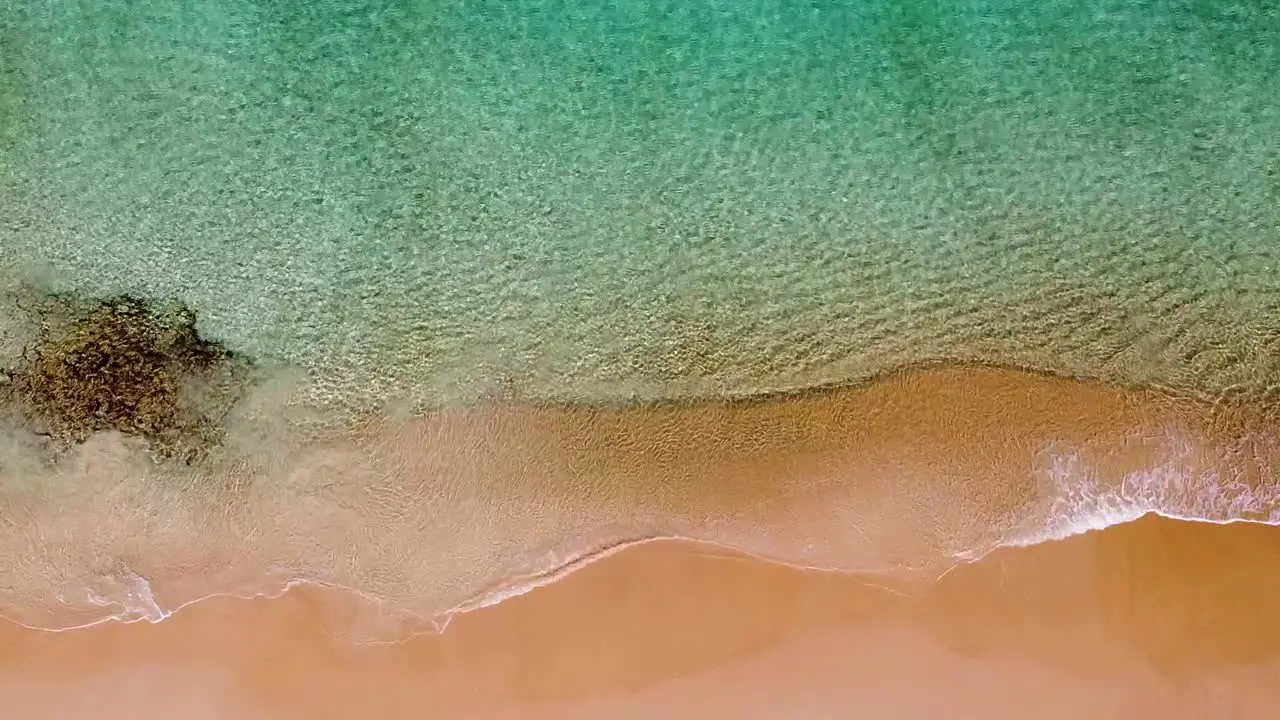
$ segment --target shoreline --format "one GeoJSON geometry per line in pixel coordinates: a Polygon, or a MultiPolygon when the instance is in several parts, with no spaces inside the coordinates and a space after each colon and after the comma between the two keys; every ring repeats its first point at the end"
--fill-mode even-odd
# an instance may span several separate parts
{"type": "Polygon", "coordinates": [[[279,429],[269,406],[253,412],[251,397],[228,429],[229,445],[209,462],[176,472],[149,463],[137,446],[109,433],[94,437],[53,468],[33,464],[6,479],[0,464],[0,491],[13,525],[0,538],[0,555],[20,561],[28,604],[100,583],[125,602],[133,592],[119,578],[143,577],[173,606],[219,590],[215,579],[279,569],[286,579],[306,578],[369,592],[431,617],[476,600],[478,591],[549,571],[595,548],[646,537],[686,537],[793,564],[919,580],[936,577],[964,553],[981,553],[1017,537],[1070,532],[1094,514],[1160,512],[1210,520],[1269,520],[1280,514],[1280,486],[1270,479],[1280,457],[1267,406],[1226,407],[1011,370],[954,366],[892,375],[862,386],[752,402],[646,407],[542,407],[515,405],[468,407],[413,419],[376,421],[339,440],[305,443],[279,429]],[[53,532],[61,546],[36,541],[53,532]]]}
{"type": "Polygon", "coordinates": [[[590,718],[843,716],[853,707],[869,718],[1096,717],[1269,718],[1280,673],[1280,634],[1269,626],[1280,597],[1280,528],[1241,523],[1218,525],[1151,517],[1024,548],[996,547],[1026,533],[1074,532],[1121,509],[1196,513],[1210,521],[1274,519],[1280,511],[1280,452],[1270,405],[1208,403],[1029,373],[954,367],[895,374],[863,386],[758,402],[639,408],[550,408],[498,404],[370,423],[348,437],[307,444],[278,433],[270,403],[241,406],[224,453],[180,474],[164,474],[120,435],[97,435],[43,475],[0,475],[0,559],[13,568],[3,613],[31,626],[74,615],[91,620],[125,606],[171,608],[205,597],[160,622],[107,622],[69,632],[28,631],[0,621],[0,692],[23,717],[54,720],[91,712],[102,718],[234,717],[255,720],[439,717],[478,720],[590,718]],[[282,588],[296,578],[315,578],[270,599],[205,598],[218,590],[259,588],[265,572],[282,588]],[[529,578],[553,581],[490,604],[483,593],[529,578]],[[975,561],[956,564],[956,549],[983,551],[975,561]]]}
{"type": "Polygon", "coordinates": [[[20,568],[3,609],[26,625],[47,626],[50,598],[62,597],[89,617],[104,611],[87,589],[110,602],[138,603],[135,578],[145,578],[167,608],[266,576],[356,588],[422,617],[439,616],[515,579],[547,573],[596,549],[639,538],[677,536],[797,565],[868,574],[904,582],[927,582],[962,559],[1020,539],[1072,534],[1083,527],[1153,512],[1217,521],[1280,518],[1280,485],[1272,479],[1280,457],[1270,406],[1210,404],[1056,377],[987,368],[953,367],[894,374],[872,384],[760,402],[641,408],[544,408],[503,404],[452,410],[420,418],[372,422],[345,438],[307,444],[279,430],[269,404],[254,410],[251,397],[228,429],[229,445],[209,462],[174,473],[146,461],[137,446],[111,434],[95,436],[60,465],[0,473],[0,498],[11,524],[0,536],[0,554],[20,568]]]}
{"type": "Polygon", "coordinates": [[[1280,633],[1261,622],[1280,608],[1280,529],[1201,525],[1154,518],[1034,548],[1003,551],[956,570],[923,594],[898,594],[868,586],[865,579],[782,567],[728,553],[705,553],[689,543],[660,542],[628,550],[536,591],[455,619],[444,633],[370,645],[368,631],[390,620],[340,592],[300,587],[275,600],[214,599],[157,624],[107,625],[71,633],[22,632],[4,623],[0,679],[10,710],[51,720],[100,702],[99,718],[161,717],[339,718],[361,713],[389,720],[419,716],[427,709],[446,718],[707,717],[774,717],[788,706],[823,715],[858,709],[863,717],[923,717],[948,707],[956,718],[1013,717],[1042,703],[1044,717],[1066,718],[1087,710],[1100,718],[1123,718],[1143,710],[1172,718],[1269,717],[1274,677],[1280,677],[1280,633]],[[924,681],[931,691],[923,695],[911,689],[924,681]]]}

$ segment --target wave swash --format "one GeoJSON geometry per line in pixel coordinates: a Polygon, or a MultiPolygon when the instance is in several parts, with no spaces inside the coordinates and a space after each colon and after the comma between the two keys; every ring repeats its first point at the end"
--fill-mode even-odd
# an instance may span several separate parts
{"type": "Polygon", "coordinates": [[[636,544],[671,538],[703,543],[794,566],[862,574],[906,588],[934,579],[1001,546],[1032,546],[1156,514],[1196,522],[1277,524],[1280,496],[1272,469],[1280,457],[1276,420],[1266,401],[1203,401],[1154,390],[1132,390],[1009,368],[943,364],[896,371],[861,385],[739,400],[612,407],[503,402],[439,410],[420,417],[369,414],[338,431],[319,432],[298,418],[291,400],[302,382],[287,375],[256,377],[230,354],[160,322],[144,304],[100,304],[51,329],[5,378],[10,417],[0,460],[0,561],[8,570],[0,583],[0,614],[31,629],[67,630],[111,620],[159,622],[187,604],[215,595],[272,596],[302,582],[349,589],[367,601],[369,619],[356,630],[362,639],[389,641],[445,624],[453,615],[497,603],[636,544]],[[140,404],[109,388],[50,387],[102,348],[103,338],[132,339],[128,357],[146,372],[118,368],[107,379],[125,384],[160,376],[165,396],[140,404]],[[122,312],[136,331],[95,334],[89,322],[121,322],[122,312]],[[72,403],[75,393],[106,392],[117,404],[72,403]],[[84,428],[66,420],[75,411],[98,419],[84,428]],[[198,366],[195,373],[164,360],[175,356],[198,366]]]}

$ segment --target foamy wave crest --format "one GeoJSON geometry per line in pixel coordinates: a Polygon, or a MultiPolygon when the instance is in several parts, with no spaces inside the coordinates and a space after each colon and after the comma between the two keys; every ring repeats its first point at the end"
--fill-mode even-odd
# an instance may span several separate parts
{"type": "MultiPolygon", "coordinates": [[[[1227,469],[1219,465],[1205,467],[1197,461],[1195,445],[1185,437],[1170,436],[1166,445],[1169,455],[1157,466],[1124,474],[1119,483],[1110,482],[1076,452],[1049,452],[1049,465],[1043,474],[1049,489],[1045,506],[1034,514],[1030,522],[1024,522],[1003,536],[998,544],[1005,547],[1027,547],[1135,521],[1147,515],[1156,515],[1185,521],[1221,524],[1240,522],[1280,525],[1280,486],[1263,477],[1250,482],[1239,468],[1227,469]]],[[[974,558],[974,553],[964,553],[961,558],[974,558]]]]}

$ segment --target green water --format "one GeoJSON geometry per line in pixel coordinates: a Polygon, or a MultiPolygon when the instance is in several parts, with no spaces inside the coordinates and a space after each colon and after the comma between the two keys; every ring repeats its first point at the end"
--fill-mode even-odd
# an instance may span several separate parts
{"type": "Polygon", "coordinates": [[[704,0],[629,2],[526,0],[331,2],[223,0],[4,0],[0,13],[0,264],[9,278],[33,274],[60,290],[178,297],[199,311],[202,332],[243,352],[307,369],[322,402],[407,396],[425,403],[467,399],[501,386],[536,396],[601,399],[751,392],[863,378],[891,366],[945,358],[985,359],[1060,372],[1215,393],[1234,387],[1260,393],[1280,381],[1280,12],[1265,0],[1156,2],[979,0],[963,3],[704,0]]]}

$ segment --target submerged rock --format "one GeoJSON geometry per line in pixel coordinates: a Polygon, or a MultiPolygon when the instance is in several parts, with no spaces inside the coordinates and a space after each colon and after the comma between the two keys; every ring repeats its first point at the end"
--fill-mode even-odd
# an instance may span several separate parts
{"type": "Polygon", "coordinates": [[[184,305],[165,306],[136,296],[122,296],[85,303],[52,302],[39,311],[41,328],[37,338],[24,350],[16,365],[0,373],[0,398],[19,412],[26,424],[61,448],[81,443],[96,432],[113,431],[147,440],[158,458],[192,462],[202,457],[223,438],[218,422],[244,389],[251,362],[217,343],[201,338],[195,328],[196,314],[184,305]]]}

